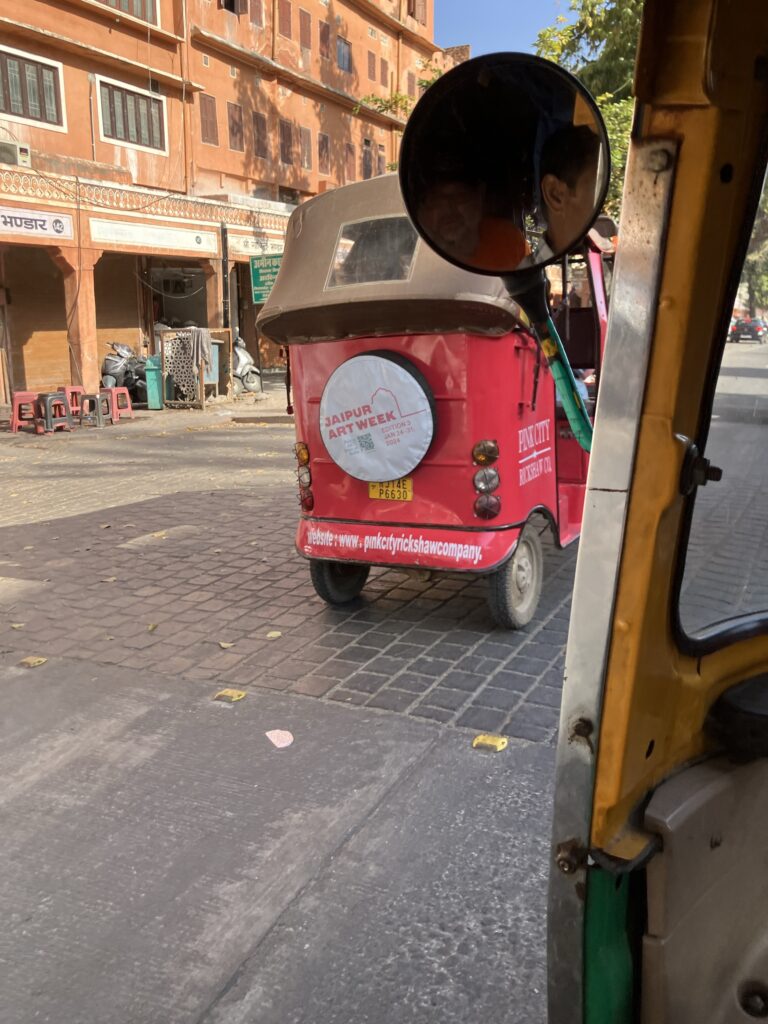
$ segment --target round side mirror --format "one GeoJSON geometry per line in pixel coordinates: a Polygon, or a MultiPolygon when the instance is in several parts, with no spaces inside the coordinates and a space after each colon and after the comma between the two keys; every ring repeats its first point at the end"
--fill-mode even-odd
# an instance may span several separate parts
{"type": "Polygon", "coordinates": [[[609,146],[604,123],[591,94],[571,75],[544,59],[524,54],[500,53],[475,58],[457,66],[435,82],[418,102],[405,128],[400,157],[400,183],[405,204],[415,228],[432,248],[450,262],[473,272],[525,279],[531,271],[562,257],[582,240],[601,211],[609,181],[610,163],[609,146]]]}

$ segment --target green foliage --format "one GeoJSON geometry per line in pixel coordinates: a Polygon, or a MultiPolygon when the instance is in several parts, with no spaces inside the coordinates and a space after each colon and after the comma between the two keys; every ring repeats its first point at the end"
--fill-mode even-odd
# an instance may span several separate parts
{"type": "Polygon", "coordinates": [[[629,98],[617,101],[611,94],[604,94],[596,98],[605,122],[611,150],[612,171],[608,192],[604,206],[605,212],[618,221],[620,214],[623,184],[627,159],[633,112],[633,100],[629,98]]]}
{"type": "Polygon", "coordinates": [[[756,215],[742,274],[742,284],[746,285],[750,316],[758,315],[756,311],[768,308],[768,190],[764,187],[756,215]]]}
{"type": "MultiPolygon", "coordinates": [[[[359,103],[354,109],[354,114],[359,114],[365,107],[406,120],[415,103],[414,99],[401,92],[396,92],[386,97],[381,97],[374,94],[369,94],[362,97],[359,103]]],[[[419,66],[420,75],[417,79],[417,85],[420,91],[424,91],[442,75],[443,71],[431,61],[422,61],[419,66]]]]}

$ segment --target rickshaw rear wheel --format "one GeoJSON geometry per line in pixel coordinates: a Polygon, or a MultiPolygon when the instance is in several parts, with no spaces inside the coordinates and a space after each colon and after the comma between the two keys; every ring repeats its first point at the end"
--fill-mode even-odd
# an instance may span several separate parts
{"type": "Polygon", "coordinates": [[[540,599],[543,580],[543,553],[539,533],[530,525],[526,525],[522,531],[512,557],[489,577],[488,603],[494,622],[503,628],[518,629],[528,624],[534,616],[540,599]]]}
{"type": "Polygon", "coordinates": [[[346,605],[359,596],[369,575],[370,566],[321,560],[310,560],[310,575],[315,591],[323,600],[332,605],[346,605]]]}

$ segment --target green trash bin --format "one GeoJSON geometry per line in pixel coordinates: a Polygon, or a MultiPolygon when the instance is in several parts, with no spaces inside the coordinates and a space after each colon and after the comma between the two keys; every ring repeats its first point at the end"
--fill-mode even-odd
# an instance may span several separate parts
{"type": "Polygon", "coordinates": [[[163,408],[161,355],[147,356],[146,365],[147,403],[148,409],[158,410],[163,408]]]}

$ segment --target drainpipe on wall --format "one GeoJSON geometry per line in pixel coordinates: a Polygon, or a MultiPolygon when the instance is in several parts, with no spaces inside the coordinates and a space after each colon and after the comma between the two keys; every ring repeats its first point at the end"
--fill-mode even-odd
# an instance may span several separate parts
{"type": "Polygon", "coordinates": [[[228,231],[226,223],[222,222],[220,227],[221,231],[222,273],[222,326],[229,329],[230,323],[230,295],[228,247],[228,231]]]}
{"type": "Polygon", "coordinates": [[[184,191],[188,194],[193,191],[196,183],[196,172],[193,136],[191,129],[191,116],[192,98],[186,98],[186,83],[191,81],[189,62],[189,39],[187,9],[187,0],[182,0],[182,35],[184,40],[181,51],[182,75],[183,82],[182,89],[182,105],[184,186],[184,191]]]}
{"type": "Polygon", "coordinates": [[[271,43],[271,58],[274,62],[276,58],[276,39],[277,27],[278,5],[278,0],[273,0],[272,7],[271,43]]]}
{"type": "Polygon", "coordinates": [[[95,140],[94,117],[94,98],[93,94],[94,82],[94,75],[90,73],[88,74],[89,86],[89,111],[90,115],[89,119],[90,123],[90,128],[92,151],[92,159],[95,164],[96,161],[96,147],[95,140]]]}

